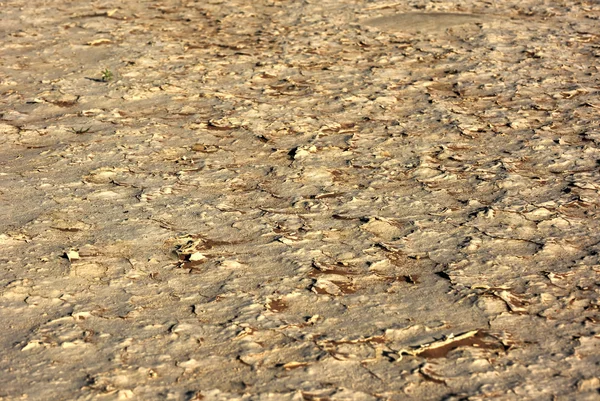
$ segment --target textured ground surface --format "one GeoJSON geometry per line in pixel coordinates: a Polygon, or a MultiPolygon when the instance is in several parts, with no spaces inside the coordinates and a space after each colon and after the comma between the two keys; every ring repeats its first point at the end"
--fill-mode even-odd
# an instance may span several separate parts
{"type": "Polygon", "coordinates": [[[368,1],[364,0],[52,1],[8,0],[0,7],[0,400],[267,400],[597,400],[600,386],[600,198],[600,4],[592,1],[368,1]]]}

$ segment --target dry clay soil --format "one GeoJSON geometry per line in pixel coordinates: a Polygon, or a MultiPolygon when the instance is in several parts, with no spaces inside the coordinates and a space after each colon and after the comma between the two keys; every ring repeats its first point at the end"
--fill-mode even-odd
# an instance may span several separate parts
{"type": "Polygon", "coordinates": [[[600,232],[599,228],[600,150],[600,3],[593,1],[368,1],[364,0],[46,1],[11,0],[0,2],[0,400],[9,400],[598,400],[600,384],[600,232]]]}

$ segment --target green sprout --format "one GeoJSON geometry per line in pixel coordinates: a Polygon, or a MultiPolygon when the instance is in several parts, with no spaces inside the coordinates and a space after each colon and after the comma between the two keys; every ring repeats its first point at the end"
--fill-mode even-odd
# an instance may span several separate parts
{"type": "Polygon", "coordinates": [[[105,82],[108,82],[112,80],[113,78],[113,73],[107,68],[105,68],[102,72],[102,76],[101,80],[105,82]]]}

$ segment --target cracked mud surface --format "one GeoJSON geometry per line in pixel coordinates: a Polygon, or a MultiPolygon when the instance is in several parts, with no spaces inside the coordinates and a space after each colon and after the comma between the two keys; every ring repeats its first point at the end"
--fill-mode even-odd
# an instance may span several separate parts
{"type": "Polygon", "coordinates": [[[46,1],[36,5],[20,0],[3,2],[0,23],[0,308],[0,399],[159,400],[460,400],[594,400],[600,388],[600,235],[598,220],[600,165],[600,5],[591,1],[431,2],[238,0],[122,2],[46,1]]]}

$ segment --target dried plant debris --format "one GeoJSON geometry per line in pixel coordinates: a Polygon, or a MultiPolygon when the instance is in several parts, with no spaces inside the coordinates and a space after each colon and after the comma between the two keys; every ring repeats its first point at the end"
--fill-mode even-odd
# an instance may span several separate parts
{"type": "Polygon", "coordinates": [[[0,300],[0,399],[299,400],[583,399],[598,399],[598,342],[600,273],[599,190],[600,133],[598,115],[600,6],[595,1],[402,1],[332,0],[309,1],[237,0],[129,2],[72,0],[65,7],[15,0],[2,3],[0,86],[0,300]]]}

